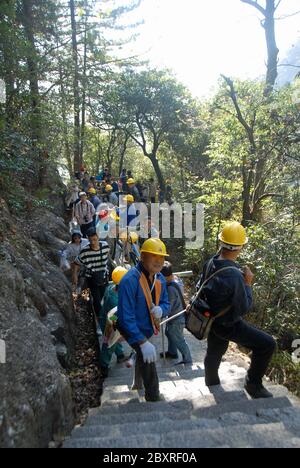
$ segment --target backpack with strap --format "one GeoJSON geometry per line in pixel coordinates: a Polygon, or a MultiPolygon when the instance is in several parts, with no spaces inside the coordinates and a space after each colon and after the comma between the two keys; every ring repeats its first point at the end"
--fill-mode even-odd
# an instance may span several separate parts
{"type": "Polygon", "coordinates": [[[205,277],[205,279],[198,292],[191,300],[190,308],[186,314],[186,326],[187,330],[195,336],[199,341],[207,339],[213,324],[216,319],[221,317],[225,315],[231,308],[231,303],[224,309],[216,315],[206,301],[200,297],[204,287],[209,281],[223,271],[233,269],[240,271],[237,267],[226,267],[219,270],[207,278],[211,268],[213,261],[213,257],[208,265],[205,277]]]}

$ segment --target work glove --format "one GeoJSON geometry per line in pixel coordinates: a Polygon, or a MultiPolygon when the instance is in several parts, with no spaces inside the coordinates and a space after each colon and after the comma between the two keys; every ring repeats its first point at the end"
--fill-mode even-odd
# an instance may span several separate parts
{"type": "Polygon", "coordinates": [[[151,310],[151,314],[153,315],[154,319],[157,319],[158,320],[162,318],[163,312],[161,308],[162,307],[156,306],[154,306],[151,310]]]}
{"type": "Polygon", "coordinates": [[[157,358],[156,355],[156,348],[148,341],[147,341],[139,346],[142,352],[144,361],[146,363],[152,364],[150,363],[155,363],[157,358]]]}

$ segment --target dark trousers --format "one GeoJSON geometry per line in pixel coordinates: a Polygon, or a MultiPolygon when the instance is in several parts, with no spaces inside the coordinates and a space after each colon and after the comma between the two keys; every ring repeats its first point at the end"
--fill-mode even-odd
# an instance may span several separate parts
{"type": "Polygon", "coordinates": [[[136,352],[137,356],[136,354],[135,382],[138,386],[140,383],[140,377],[141,377],[144,385],[145,391],[145,397],[146,401],[156,401],[159,397],[159,382],[155,363],[145,363],[143,357],[141,350],[139,345],[132,345],[133,348],[136,352]]]}
{"type": "Polygon", "coordinates": [[[257,329],[243,320],[241,320],[231,327],[225,327],[221,325],[214,324],[208,338],[208,345],[207,354],[205,360],[205,372],[210,381],[218,378],[218,370],[223,356],[227,351],[230,341],[252,350],[252,355],[251,364],[248,373],[249,382],[256,384],[261,384],[276,347],[276,342],[271,336],[257,329]]]}
{"type": "Polygon", "coordinates": [[[87,238],[87,232],[90,228],[94,227],[94,221],[88,224],[85,224],[80,226],[81,231],[84,238],[87,238]]]}
{"type": "Polygon", "coordinates": [[[98,317],[99,317],[101,308],[101,302],[103,298],[107,285],[102,286],[98,286],[98,287],[93,285],[90,279],[87,279],[87,283],[91,293],[93,300],[93,304],[94,310],[97,316],[98,317]]]}

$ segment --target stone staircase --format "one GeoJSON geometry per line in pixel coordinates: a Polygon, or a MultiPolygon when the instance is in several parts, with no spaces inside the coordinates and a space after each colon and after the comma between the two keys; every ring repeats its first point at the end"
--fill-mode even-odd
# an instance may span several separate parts
{"type": "MultiPolygon", "coordinates": [[[[251,400],[243,389],[244,379],[246,373],[245,364],[241,359],[237,361],[234,354],[230,354],[222,363],[220,373],[222,385],[210,389],[205,386],[203,365],[206,343],[198,342],[186,331],[186,337],[191,347],[194,360],[194,366],[175,366],[173,361],[165,363],[161,359],[157,365],[160,382],[160,390],[163,400],[156,403],[146,403],[142,391],[131,391],[132,371],[121,365],[113,364],[109,377],[105,382],[101,408],[91,410],[84,425],[75,428],[71,436],[64,444],[65,448],[203,448],[228,448],[232,447],[257,448],[300,448],[300,401],[288,392],[286,388],[266,382],[266,386],[274,395],[274,399],[258,400],[251,400]]],[[[156,346],[160,350],[160,339],[157,338],[156,346]]]]}

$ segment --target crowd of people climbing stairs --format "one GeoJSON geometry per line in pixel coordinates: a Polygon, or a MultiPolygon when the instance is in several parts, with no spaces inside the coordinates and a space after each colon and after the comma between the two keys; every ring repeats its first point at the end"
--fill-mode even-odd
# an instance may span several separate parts
{"type": "Polygon", "coordinates": [[[77,175],[67,200],[68,209],[72,210],[71,240],[61,254],[61,265],[64,270],[70,270],[74,292],[89,288],[94,310],[103,339],[100,355],[100,365],[103,378],[108,376],[112,356],[116,354],[117,362],[126,362],[127,367],[134,367],[133,389],[144,389],[146,401],[160,401],[159,385],[156,364],[158,358],[174,359],[178,365],[193,365],[192,355],[184,336],[185,327],[198,339],[207,338],[207,353],[205,359],[205,382],[208,387],[220,385],[219,367],[231,341],[252,351],[251,363],[245,382],[245,389],[252,398],[269,398],[273,395],[264,387],[263,380],[276,346],[272,337],[248,323],[245,318],[252,306],[252,287],[254,276],[249,267],[241,267],[237,259],[248,242],[245,228],[237,222],[229,222],[219,235],[219,251],[206,262],[199,281],[195,288],[195,293],[186,306],[182,281],[175,274],[165,244],[161,239],[158,227],[154,226],[150,218],[144,219],[148,237],[140,238],[139,225],[133,221],[137,218],[136,201],[153,202],[157,200],[156,188],[153,178],[149,182],[148,189],[144,191],[138,188],[131,173],[124,169],[116,182],[105,168],[98,176],[92,177],[83,169],[77,175]],[[165,332],[168,340],[168,350],[158,356],[153,337],[159,334],[162,321],[167,323],[165,332]],[[125,356],[122,343],[124,339],[133,350],[131,356],[125,356]]]}

